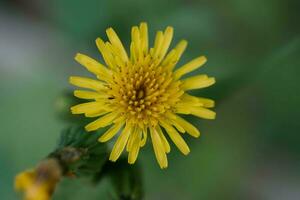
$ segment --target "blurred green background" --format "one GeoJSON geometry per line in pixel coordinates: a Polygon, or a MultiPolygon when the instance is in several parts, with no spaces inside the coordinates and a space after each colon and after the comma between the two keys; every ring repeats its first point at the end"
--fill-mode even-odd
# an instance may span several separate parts
{"type": "MultiPolygon", "coordinates": [[[[151,200],[156,199],[192,200],[203,199],[242,199],[285,200],[298,199],[300,195],[300,136],[299,131],[300,75],[300,3],[296,0],[254,0],[250,1],[234,0],[169,0],[111,0],[107,1],[57,0],[48,1],[36,0],[8,0],[0,2],[0,165],[0,199],[6,200],[19,199],[13,190],[13,180],[16,173],[32,166],[54,149],[60,131],[68,125],[59,115],[65,104],[61,94],[70,87],[67,76],[88,74],[72,59],[76,52],[82,52],[100,59],[94,41],[99,36],[105,38],[105,29],[111,25],[128,47],[130,32],[130,27],[144,21],[148,22],[152,40],[156,30],[172,25],[175,29],[175,36],[173,44],[183,38],[189,40],[189,46],[183,57],[182,63],[199,55],[207,55],[208,63],[196,73],[206,73],[217,78],[217,84],[196,94],[215,99],[217,103],[217,119],[213,121],[192,119],[202,132],[202,136],[197,139],[185,137],[191,149],[190,155],[186,157],[180,154],[173,145],[169,158],[169,168],[161,171],[156,162],[150,142],[140,153],[139,160],[143,170],[145,185],[145,199],[151,200]]],[[[110,199],[109,193],[110,187],[107,181],[97,187],[86,184],[84,180],[65,180],[59,187],[54,199],[78,200],[87,199],[110,199]]]]}

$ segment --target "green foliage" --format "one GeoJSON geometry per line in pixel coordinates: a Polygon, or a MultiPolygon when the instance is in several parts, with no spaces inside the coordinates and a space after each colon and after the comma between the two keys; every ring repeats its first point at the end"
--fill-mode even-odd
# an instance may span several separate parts
{"type": "Polygon", "coordinates": [[[109,161],[108,158],[109,153],[105,144],[98,142],[99,133],[105,130],[101,130],[98,132],[89,133],[79,126],[73,126],[63,131],[59,140],[58,145],[54,152],[47,156],[57,159],[61,165],[65,176],[74,175],[78,178],[82,178],[89,177],[91,182],[96,185],[102,183],[104,178],[108,178],[110,181],[113,188],[111,195],[114,199],[133,200],[140,200],[143,196],[143,187],[141,170],[138,164],[132,166],[128,164],[126,159],[122,158],[115,163],[109,161]]]}
{"type": "Polygon", "coordinates": [[[75,126],[67,129],[62,132],[57,148],[54,152],[50,154],[50,157],[57,157],[65,168],[66,173],[71,173],[77,176],[92,175],[100,171],[103,165],[107,159],[107,149],[106,144],[100,143],[96,140],[100,135],[96,133],[87,133],[84,128],[75,126]]]}
{"type": "MultiPolygon", "coordinates": [[[[89,119],[70,113],[70,106],[77,104],[80,100],[74,98],[72,93],[61,91],[70,86],[67,79],[70,74],[83,75],[84,69],[72,59],[77,51],[93,55],[96,60],[102,59],[94,43],[95,38],[100,36],[106,39],[105,28],[112,26],[118,33],[123,42],[129,47],[130,27],[142,21],[148,21],[151,40],[157,30],[171,24],[175,28],[174,43],[183,38],[188,40],[189,44],[180,64],[200,55],[207,55],[208,63],[197,72],[215,76],[217,81],[215,85],[196,94],[216,100],[217,119],[209,122],[191,118],[201,132],[201,137],[196,139],[184,136],[191,149],[190,155],[186,157],[179,154],[173,146],[169,158],[169,168],[162,172],[156,165],[151,146],[148,143],[140,153],[139,163],[144,170],[146,199],[188,199],[242,199],[257,198],[265,194],[264,199],[272,199],[280,192],[276,186],[279,182],[286,194],[293,188],[297,188],[299,173],[299,122],[299,73],[299,40],[293,40],[299,36],[299,1],[291,0],[242,1],[238,0],[222,1],[196,0],[182,1],[156,0],[152,1],[142,0],[83,1],[56,0],[52,1],[1,1],[1,22],[4,28],[0,30],[1,42],[0,77],[1,96],[0,101],[1,118],[0,151],[0,183],[1,199],[17,199],[13,190],[13,178],[18,172],[36,164],[53,146],[61,128],[67,124],[84,126],[89,119]],[[272,171],[281,176],[277,184],[272,171]],[[266,176],[261,179],[262,171],[266,176]]],[[[70,168],[82,179],[64,179],[57,189],[66,194],[53,198],[58,200],[109,199],[106,195],[114,182],[121,183],[129,177],[136,179],[141,178],[128,175],[111,177],[108,172],[103,174],[102,169],[118,167],[124,161],[113,163],[107,161],[108,154],[102,155],[95,147],[94,151],[107,159],[97,161],[98,164],[88,164],[92,170],[86,174],[84,169],[92,155],[88,154],[70,168]],[[98,166],[96,176],[91,166],[98,166]],[[89,186],[96,183],[95,187],[89,186]]],[[[62,140],[56,150],[84,147],[90,137],[96,144],[99,132],[87,133],[75,136],[71,134],[62,140]],[[76,139],[89,137],[83,140],[76,139]]],[[[128,190],[113,184],[115,190],[124,191],[128,197],[128,190]]],[[[137,167],[126,164],[126,171],[137,167]]],[[[114,192],[113,197],[121,196],[120,192],[114,192]]],[[[98,144],[100,149],[105,147],[98,144]]],[[[128,182],[128,188],[132,188],[128,182]]]]}
{"type": "Polygon", "coordinates": [[[95,181],[96,182],[97,182],[101,181],[103,177],[107,176],[111,178],[110,179],[115,191],[114,196],[115,199],[128,200],[139,200],[143,198],[144,194],[144,190],[142,178],[143,178],[141,169],[139,164],[137,163],[134,165],[129,165],[126,158],[121,158],[116,162],[118,163],[107,162],[104,166],[101,172],[96,176],[95,181]]]}

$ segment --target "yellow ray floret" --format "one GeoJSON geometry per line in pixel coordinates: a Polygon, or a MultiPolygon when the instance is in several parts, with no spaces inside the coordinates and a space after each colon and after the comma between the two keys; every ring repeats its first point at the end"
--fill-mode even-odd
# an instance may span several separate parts
{"type": "Polygon", "coordinates": [[[89,100],[89,102],[73,106],[71,110],[73,114],[83,114],[87,117],[100,117],[85,126],[87,131],[94,131],[103,127],[111,126],[99,139],[99,142],[106,142],[114,137],[118,137],[110,153],[110,160],[115,161],[120,157],[125,148],[128,153],[128,163],[133,164],[137,160],[140,148],[146,144],[148,134],[150,135],[155,155],[160,167],[166,168],[168,163],[166,154],[171,151],[168,137],[185,156],[191,151],[181,135],[186,133],[194,137],[200,137],[199,129],[179,115],[191,115],[205,119],[214,119],[216,115],[211,109],[216,104],[211,99],[193,96],[187,93],[189,91],[209,87],[215,83],[215,79],[204,74],[188,77],[189,73],[202,67],[207,61],[206,56],[200,56],[183,65],[174,71],[187,46],[187,40],[180,41],[173,49],[169,50],[174,32],[173,28],[169,26],[163,31],[157,31],[153,47],[149,47],[148,27],[146,23],[142,23],[138,26],[131,27],[131,41],[128,54],[120,39],[111,27],[106,30],[108,41],[97,38],[96,43],[105,63],[103,64],[83,54],[76,54],[75,59],[90,72],[95,75],[96,79],[74,76],[70,77],[70,83],[76,86],[88,90],[75,90],[74,95],[79,98],[89,100]]]}

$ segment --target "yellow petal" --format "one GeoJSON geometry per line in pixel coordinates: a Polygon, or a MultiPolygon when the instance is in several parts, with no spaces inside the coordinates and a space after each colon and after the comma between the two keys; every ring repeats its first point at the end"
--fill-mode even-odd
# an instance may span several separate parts
{"type": "Polygon", "coordinates": [[[74,85],[80,87],[94,90],[98,91],[101,90],[105,90],[107,89],[102,82],[88,78],[82,77],[72,76],[69,78],[69,82],[74,85]]]}
{"type": "Polygon", "coordinates": [[[91,91],[79,90],[75,90],[74,92],[74,96],[82,99],[102,99],[106,98],[106,100],[109,96],[104,93],[95,92],[91,91]]]}
{"type": "Polygon", "coordinates": [[[214,84],[215,83],[215,79],[214,78],[210,78],[205,75],[197,75],[199,76],[194,76],[186,79],[182,81],[181,89],[187,91],[185,90],[190,90],[203,88],[208,87],[214,84]]]}
{"type": "Polygon", "coordinates": [[[138,132],[137,130],[134,136],[130,151],[129,152],[128,159],[128,163],[130,164],[134,164],[138,156],[139,151],[140,147],[141,135],[140,129],[138,132]]]}
{"type": "Polygon", "coordinates": [[[119,66],[127,65],[126,64],[127,60],[122,59],[122,54],[120,50],[115,46],[110,43],[111,42],[106,42],[105,45],[105,47],[108,53],[107,56],[110,60],[111,64],[114,63],[114,65],[119,66]]]}
{"type": "Polygon", "coordinates": [[[147,130],[147,128],[143,128],[142,133],[143,133],[143,137],[141,141],[140,146],[142,147],[146,144],[147,138],[147,133],[148,135],[147,130]]]}
{"type": "Polygon", "coordinates": [[[203,64],[208,60],[203,56],[201,56],[197,58],[180,67],[179,69],[174,72],[174,77],[176,80],[181,78],[184,75],[194,70],[195,70],[200,67],[204,65],[203,64]]]}
{"type": "Polygon", "coordinates": [[[164,37],[160,51],[159,56],[162,59],[165,55],[167,52],[172,40],[173,34],[173,27],[168,26],[165,31],[164,33],[164,37]]]}
{"type": "Polygon", "coordinates": [[[158,133],[160,137],[166,153],[169,153],[171,149],[169,143],[163,133],[160,127],[161,126],[157,126],[156,128],[157,132],[158,133]]]}
{"type": "Polygon", "coordinates": [[[176,114],[176,118],[173,120],[175,121],[183,127],[187,132],[189,134],[194,137],[196,137],[196,138],[200,136],[200,133],[198,129],[194,126],[184,119],[177,115],[176,114]]]}
{"type": "Polygon", "coordinates": [[[96,130],[102,127],[105,127],[113,123],[113,121],[117,116],[120,113],[116,112],[112,112],[108,114],[107,114],[100,118],[92,122],[85,126],[85,128],[88,132],[96,130]]]}
{"type": "Polygon", "coordinates": [[[112,111],[111,109],[104,110],[104,108],[98,108],[100,109],[96,109],[92,111],[89,111],[84,113],[85,117],[93,118],[94,117],[98,117],[102,115],[106,114],[112,111]]]}
{"type": "Polygon", "coordinates": [[[136,46],[134,42],[131,42],[130,47],[130,59],[133,64],[137,62],[138,60],[138,55],[136,51],[136,46]]]}
{"type": "Polygon", "coordinates": [[[150,128],[150,134],[152,141],[152,143],[156,158],[161,168],[167,168],[168,164],[168,162],[164,147],[158,133],[152,128],[150,128]]]}
{"type": "Polygon", "coordinates": [[[104,78],[105,81],[105,77],[108,77],[110,73],[108,69],[106,67],[95,60],[91,58],[90,57],[83,54],[77,53],[75,57],[75,60],[82,65],[89,71],[97,75],[101,75],[98,77],[103,78],[104,78]]]}
{"type": "Polygon", "coordinates": [[[200,97],[196,97],[199,101],[200,102],[202,103],[204,107],[208,108],[212,108],[216,105],[215,104],[214,100],[206,98],[200,97]]]}
{"type": "Polygon", "coordinates": [[[164,40],[163,32],[162,31],[158,31],[155,38],[153,50],[153,57],[156,58],[158,57],[161,50],[162,44],[164,40]]]}
{"type": "Polygon", "coordinates": [[[187,41],[185,40],[181,40],[176,46],[174,49],[176,50],[178,57],[179,60],[180,58],[184,52],[187,46],[187,41]]]}
{"type": "Polygon", "coordinates": [[[130,136],[132,127],[129,125],[127,123],[124,129],[118,138],[115,144],[114,145],[110,155],[109,160],[113,161],[114,162],[119,158],[125,147],[127,143],[129,136],[130,136]]]}
{"type": "Polygon", "coordinates": [[[71,107],[71,110],[72,114],[79,114],[92,112],[96,111],[103,110],[104,103],[103,102],[95,101],[93,102],[89,102],[76,105],[71,107]]]}
{"type": "Polygon", "coordinates": [[[143,51],[141,44],[142,44],[141,41],[139,29],[137,26],[133,26],[131,31],[132,45],[131,44],[132,48],[131,50],[134,51],[130,53],[134,54],[134,57],[133,57],[135,61],[136,62],[142,58],[143,54],[142,49],[143,51]]]}
{"type": "Polygon", "coordinates": [[[119,38],[115,32],[112,28],[108,28],[106,31],[108,37],[112,45],[113,45],[120,51],[121,57],[125,62],[128,61],[128,57],[125,49],[122,43],[119,38]]]}
{"type": "Polygon", "coordinates": [[[178,131],[182,133],[185,133],[185,129],[180,125],[182,124],[180,124],[175,120],[169,119],[171,120],[169,120],[172,125],[175,126],[178,131]]]}
{"type": "Polygon", "coordinates": [[[176,49],[175,51],[174,49],[170,51],[162,62],[161,65],[169,70],[171,70],[173,66],[174,66],[177,61],[178,53],[177,55],[176,49]]]}
{"type": "Polygon", "coordinates": [[[180,59],[187,46],[187,42],[186,40],[182,40],[177,44],[175,48],[168,53],[165,60],[162,62],[162,66],[163,66],[168,70],[172,71],[175,66],[180,59]]]}
{"type": "Polygon", "coordinates": [[[105,62],[109,67],[113,69],[114,67],[115,69],[114,61],[111,55],[111,53],[107,47],[107,46],[102,39],[98,38],[96,40],[96,44],[105,62]]]}
{"type": "Polygon", "coordinates": [[[193,96],[186,93],[181,97],[182,101],[187,102],[192,104],[192,106],[202,106],[207,108],[211,108],[215,106],[215,104],[214,100],[206,98],[193,96]]]}
{"type": "Polygon", "coordinates": [[[115,124],[126,120],[126,117],[123,115],[120,116],[113,120],[113,124],[114,122],[115,124]]]}
{"type": "Polygon", "coordinates": [[[183,97],[182,97],[180,102],[176,104],[176,107],[182,107],[184,108],[193,106],[194,107],[200,106],[204,106],[203,103],[202,103],[195,99],[194,101],[194,99],[186,98],[186,96],[184,93],[183,97]]]}
{"type": "Polygon", "coordinates": [[[139,28],[140,28],[141,41],[141,45],[143,50],[144,55],[146,55],[148,52],[148,30],[147,23],[143,22],[141,23],[139,28]]]}
{"type": "Polygon", "coordinates": [[[176,108],[176,113],[185,114],[191,114],[201,118],[208,119],[215,119],[216,115],[216,113],[206,108],[200,106],[196,107],[192,106],[188,107],[177,106],[181,104],[177,104],[175,108],[176,108]]]}
{"type": "Polygon", "coordinates": [[[105,142],[109,140],[115,136],[117,134],[124,124],[124,122],[120,122],[114,125],[101,136],[98,140],[100,142],[105,142]]]}
{"type": "Polygon", "coordinates": [[[133,142],[137,133],[137,129],[138,130],[136,126],[134,126],[131,130],[131,134],[130,135],[127,143],[126,150],[128,153],[131,149],[133,144],[133,142]]]}
{"type": "Polygon", "coordinates": [[[164,121],[165,120],[160,119],[159,123],[161,124],[161,125],[166,131],[170,137],[171,139],[180,151],[185,155],[187,155],[190,151],[188,146],[180,135],[173,126],[164,121]]]}
{"type": "Polygon", "coordinates": [[[208,119],[215,119],[216,115],[216,113],[208,109],[201,107],[195,107],[191,110],[191,114],[201,118],[208,119]]]}
{"type": "Polygon", "coordinates": [[[178,113],[183,114],[187,114],[185,115],[191,114],[191,107],[188,107],[184,106],[184,107],[180,105],[177,104],[175,107],[175,112],[178,113]]]}

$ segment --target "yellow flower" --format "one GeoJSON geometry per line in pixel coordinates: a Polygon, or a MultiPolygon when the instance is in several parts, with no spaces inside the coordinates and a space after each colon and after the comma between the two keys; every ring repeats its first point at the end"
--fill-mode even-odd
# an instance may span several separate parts
{"type": "Polygon", "coordinates": [[[16,176],[15,181],[15,189],[18,191],[22,191],[24,194],[24,200],[50,200],[52,194],[57,183],[58,182],[61,175],[60,169],[57,166],[57,165],[56,161],[52,160],[48,160],[44,162],[43,162],[39,165],[37,169],[28,170],[23,172],[22,172],[16,176]]]}
{"type": "Polygon", "coordinates": [[[170,146],[165,135],[166,133],[185,156],[190,152],[189,148],[180,133],[187,133],[194,137],[199,137],[200,133],[197,128],[177,114],[190,115],[206,119],[215,119],[215,112],[208,109],[214,106],[214,101],[206,98],[192,96],[186,92],[188,91],[207,87],[215,83],[215,79],[204,74],[181,79],[185,75],[202,66],[206,61],[205,56],[200,56],[187,63],[175,70],[176,65],[187,46],[187,42],[183,40],[178,43],[175,48],[168,52],[173,35],[173,27],[168,27],[164,31],[157,31],[153,47],[149,49],[147,23],[142,23],[138,26],[132,27],[131,34],[130,57],[127,53],[118,36],[111,27],[106,30],[109,41],[105,43],[101,38],[96,38],[96,44],[106,64],[106,66],[83,54],[77,54],[74,59],[96,76],[98,80],[75,76],[70,77],[70,83],[79,87],[89,89],[89,91],[83,90],[74,90],[74,96],[91,101],[71,107],[71,113],[76,114],[83,114],[87,117],[100,117],[85,127],[87,131],[93,131],[103,127],[111,126],[99,139],[100,143],[108,141],[120,132],[117,140],[114,145],[109,160],[116,161],[125,148],[129,152],[128,161],[131,165],[136,161],[140,148],[145,145],[149,133],[157,160],[161,168],[166,168],[168,164],[166,153],[170,153],[170,146]]]}

